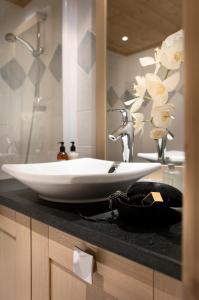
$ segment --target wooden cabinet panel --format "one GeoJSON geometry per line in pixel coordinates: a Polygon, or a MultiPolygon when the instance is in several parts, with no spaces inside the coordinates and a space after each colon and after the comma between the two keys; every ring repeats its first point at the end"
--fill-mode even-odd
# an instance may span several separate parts
{"type": "MultiPolygon", "coordinates": [[[[65,299],[72,300],[118,300],[102,290],[104,289],[91,285],[89,285],[77,278],[72,272],[72,252],[71,248],[67,247],[58,241],[48,239],[49,234],[49,230],[48,226],[35,220],[32,220],[32,300],[61,300],[65,299]]],[[[64,238],[62,242],[67,242],[67,238],[63,237],[61,232],[58,230],[59,237],[64,238]]],[[[56,237],[56,232],[53,231],[56,237]]]]}
{"type": "Polygon", "coordinates": [[[48,226],[44,224],[34,220],[32,220],[32,300],[50,300],[50,266],[48,240],[48,226]]]}
{"type": "Polygon", "coordinates": [[[182,300],[182,282],[179,281],[160,273],[156,272],[154,272],[154,300],[182,300]]]}
{"type": "Polygon", "coordinates": [[[19,300],[31,300],[31,243],[30,222],[30,218],[19,213],[16,213],[16,299],[19,300]]]}
{"type": "Polygon", "coordinates": [[[0,206],[0,271],[0,299],[11,300],[31,300],[31,250],[30,227],[30,218],[25,216],[10,209],[0,206]]]}
{"type": "Polygon", "coordinates": [[[57,230],[35,220],[30,221],[30,218],[0,206],[0,299],[13,300],[61,300],[65,299],[72,300],[176,300],[182,300],[182,283],[176,280],[131,261],[57,230]],[[95,266],[93,276],[93,284],[89,285],[73,274],[73,250],[75,246],[94,256],[95,260],[95,266]]]}
{"type": "Polygon", "coordinates": [[[34,220],[32,220],[32,284],[33,296],[32,300],[48,300],[52,299],[60,300],[64,299],[77,300],[131,300],[153,300],[153,271],[145,267],[130,261],[87,243],[53,228],[34,220]],[[75,276],[72,271],[73,254],[73,250],[75,246],[91,254],[95,257],[96,263],[94,272],[92,285],[87,284],[75,276]]]}
{"type": "Polygon", "coordinates": [[[15,285],[16,278],[15,267],[16,259],[15,252],[16,242],[15,238],[6,233],[2,231],[0,231],[0,299],[13,300],[17,299],[16,298],[15,294],[16,290],[15,285]]]}
{"type": "Polygon", "coordinates": [[[92,285],[87,284],[74,276],[74,275],[55,263],[52,262],[51,265],[51,300],[60,300],[64,299],[75,300],[116,300],[118,299],[114,298],[103,291],[103,290],[92,285]]]}
{"type": "Polygon", "coordinates": [[[101,289],[104,293],[112,296],[117,299],[128,300],[153,300],[153,271],[150,269],[116,255],[73,237],[51,227],[49,229],[49,255],[50,259],[70,272],[72,272],[72,264],[73,250],[75,246],[93,255],[95,259],[96,264],[93,276],[93,286],[101,289]]]}
{"type": "Polygon", "coordinates": [[[86,298],[86,284],[80,280],[68,273],[65,269],[58,265],[52,262],[51,265],[51,300],[60,300],[64,299],[77,300],[85,300],[86,298]]]}
{"type": "Polygon", "coordinates": [[[0,206],[0,230],[5,232],[14,238],[16,238],[16,222],[15,224],[16,219],[16,215],[15,211],[12,210],[4,207],[2,206],[0,206]]]}

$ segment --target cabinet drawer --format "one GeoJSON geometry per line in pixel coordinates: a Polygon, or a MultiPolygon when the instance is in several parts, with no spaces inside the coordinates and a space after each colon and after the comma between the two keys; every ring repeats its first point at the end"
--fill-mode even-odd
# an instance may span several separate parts
{"type": "Polygon", "coordinates": [[[15,211],[12,210],[1,205],[0,206],[0,230],[5,232],[11,236],[15,238],[16,236],[16,215],[15,211]]]}
{"type": "Polygon", "coordinates": [[[118,299],[126,300],[130,300],[134,299],[139,300],[153,300],[153,270],[126,259],[110,252],[97,247],[71,236],[51,227],[49,229],[49,257],[52,261],[66,269],[68,272],[72,273],[73,267],[73,250],[75,246],[86,252],[94,256],[95,262],[95,266],[93,276],[93,285],[101,289],[106,293],[118,299]]]}
{"type": "Polygon", "coordinates": [[[182,282],[155,271],[154,274],[154,300],[181,300],[183,299],[182,294],[182,282]]]}

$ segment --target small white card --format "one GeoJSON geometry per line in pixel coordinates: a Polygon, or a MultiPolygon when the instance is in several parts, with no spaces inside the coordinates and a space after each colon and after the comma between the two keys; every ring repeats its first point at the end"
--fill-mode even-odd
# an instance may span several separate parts
{"type": "Polygon", "coordinates": [[[92,280],[94,261],[94,257],[91,255],[75,247],[74,251],[73,252],[73,270],[74,274],[86,282],[90,284],[92,284],[92,280]]]}

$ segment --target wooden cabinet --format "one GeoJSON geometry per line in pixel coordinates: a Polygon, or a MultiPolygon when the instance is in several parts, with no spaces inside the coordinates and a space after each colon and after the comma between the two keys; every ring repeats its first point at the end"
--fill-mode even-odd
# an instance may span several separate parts
{"type": "Polygon", "coordinates": [[[165,275],[157,272],[155,270],[154,275],[154,300],[181,300],[183,299],[182,294],[182,282],[179,281],[165,275]]]}
{"type": "Polygon", "coordinates": [[[110,300],[182,300],[181,282],[154,271],[148,268],[76,238],[51,227],[7,208],[0,206],[0,299],[5,300],[110,300]],[[73,250],[75,246],[92,255],[93,255],[95,262],[92,285],[86,283],[73,274],[73,250]]]}
{"type": "Polygon", "coordinates": [[[64,299],[75,300],[133,300],[153,300],[153,271],[150,269],[128,260],[107,251],[103,250],[53,228],[33,220],[32,225],[32,243],[33,249],[32,253],[33,259],[33,272],[32,276],[33,280],[33,300],[60,300],[64,299]],[[75,276],[72,271],[73,255],[73,250],[75,246],[93,255],[95,259],[95,266],[92,285],[87,284],[75,276]]]}
{"type": "Polygon", "coordinates": [[[5,300],[31,300],[31,250],[30,227],[30,218],[27,217],[10,209],[0,206],[0,299],[5,300]]]}

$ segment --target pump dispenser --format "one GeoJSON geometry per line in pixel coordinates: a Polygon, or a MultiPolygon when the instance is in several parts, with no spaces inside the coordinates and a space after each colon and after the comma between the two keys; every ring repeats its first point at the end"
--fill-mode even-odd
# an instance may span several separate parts
{"type": "Polygon", "coordinates": [[[68,155],[65,150],[64,142],[60,142],[58,143],[62,146],[60,146],[60,151],[57,155],[57,160],[68,160],[69,159],[68,155]]]}
{"type": "Polygon", "coordinates": [[[75,142],[73,141],[69,143],[71,143],[72,144],[70,148],[69,159],[77,159],[79,155],[76,151],[75,142]]]}

